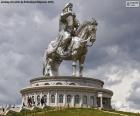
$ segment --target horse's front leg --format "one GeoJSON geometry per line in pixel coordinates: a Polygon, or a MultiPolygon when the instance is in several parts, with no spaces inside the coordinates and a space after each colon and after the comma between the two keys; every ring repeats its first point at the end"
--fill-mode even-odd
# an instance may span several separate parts
{"type": "Polygon", "coordinates": [[[80,62],[79,67],[79,77],[83,77],[83,72],[84,64],[81,64],[80,62]]]}
{"type": "Polygon", "coordinates": [[[50,59],[47,59],[47,64],[45,74],[45,76],[53,76],[52,65],[52,59],[48,58],[50,59]]]}
{"type": "Polygon", "coordinates": [[[53,76],[53,74],[52,67],[50,65],[48,68],[48,76],[53,76]]]}
{"type": "Polygon", "coordinates": [[[72,76],[76,76],[76,61],[73,61],[72,66],[72,67],[73,73],[72,71],[72,76]]]}
{"type": "Polygon", "coordinates": [[[80,60],[79,61],[79,76],[82,77],[83,77],[83,70],[84,66],[85,56],[82,56],[80,60]]]}
{"type": "Polygon", "coordinates": [[[51,70],[51,66],[48,64],[47,63],[44,69],[43,68],[44,72],[43,70],[44,74],[45,78],[46,77],[51,75],[52,74],[50,70],[51,70]]]}
{"type": "Polygon", "coordinates": [[[43,65],[43,75],[45,76],[49,76],[49,67],[47,63],[47,60],[43,65]]]}

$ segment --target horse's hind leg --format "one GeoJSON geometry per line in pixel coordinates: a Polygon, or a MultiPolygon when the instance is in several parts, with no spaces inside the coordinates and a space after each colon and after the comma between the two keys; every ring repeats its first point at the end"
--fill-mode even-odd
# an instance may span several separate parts
{"type": "Polygon", "coordinates": [[[53,76],[52,67],[52,59],[48,58],[47,61],[45,73],[45,76],[53,76]]]}
{"type": "Polygon", "coordinates": [[[82,56],[79,61],[79,76],[82,77],[83,75],[83,70],[84,66],[85,56],[82,56]]]}
{"type": "Polygon", "coordinates": [[[73,61],[72,67],[73,71],[72,76],[76,76],[76,61],[73,61]]]}

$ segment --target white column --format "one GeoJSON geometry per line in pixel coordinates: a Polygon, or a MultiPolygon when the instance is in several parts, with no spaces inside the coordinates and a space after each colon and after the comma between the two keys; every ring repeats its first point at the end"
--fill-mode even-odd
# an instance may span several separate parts
{"type": "Polygon", "coordinates": [[[28,107],[28,97],[29,95],[27,93],[26,100],[26,107],[28,107]]]}
{"type": "Polygon", "coordinates": [[[37,93],[35,93],[34,98],[35,102],[35,106],[37,106],[37,93]]]}
{"type": "Polygon", "coordinates": [[[90,107],[91,106],[90,95],[88,93],[87,98],[87,107],[90,107]]]}
{"type": "Polygon", "coordinates": [[[81,94],[80,95],[80,105],[78,106],[82,107],[83,102],[83,98],[81,94]]]}
{"type": "Polygon", "coordinates": [[[36,106],[40,106],[38,104],[38,99],[37,98],[39,94],[40,97],[40,93],[38,91],[36,98],[36,102],[37,100],[36,104],[36,106]]]}
{"type": "Polygon", "coordinates": [[[103,108],[103,99],[101,95],[100,100],[100,107],[103,108]]]}
{"type": "Polygon", "coordinates": [[[58,92],[56,92],[55,99],[55,105],[57,108],[58,104],[58,92]]]}
{"type": "Polygon", "coordinates": [[[74,95],[72,95],[72,97],[71,106],[74,107],[74,95]]]}
{"type": "Polygon", "coordinates": [[[47,98],[47,105],[50,106],[50,93],[48,91],[47,98]]]}
{"type": "Polygon", "coordinates": [[[100,107],[102,110],[103,106],[103,93],[102,92],[98,92],[98,96],[100,99],[100,107]]]}
{"type": "Polygon", "coordinates": [[[40,107],[42,107],[41,100],[42,96],[43,96],[41,91],[40,93],[40,107]]]}
{"type": "Polygon", "coordinates": [[[66,106],[66,94],[64,94],[63,99],[63,106],[66,106]]]}

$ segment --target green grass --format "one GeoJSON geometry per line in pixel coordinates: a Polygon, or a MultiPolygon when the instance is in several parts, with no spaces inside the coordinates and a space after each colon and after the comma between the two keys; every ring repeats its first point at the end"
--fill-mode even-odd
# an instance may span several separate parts
{"type": "MultiPolygon", "coordinates": [[[[124,114],[130,116],[140,116],[140,114],[138,113],[127,112],[121,111],[114,111],[117,113],[124,114]]],[[[114,112],[112,111],[111,111],[109,112],[114,112]]]]}
{"type": "MultiPolygon", "coordinates": [[[[10,112],[6,115],[11,116],[122,116],[118,114],[116,114],[105,112],[101,110],[94,109],[78,108],[73,108],[57,110],[53,111],[51,110],[55,110],[54,109],[50,107],[47,107],[43,109],[38,108],[34,108],[34,110],[32,111],[23,109],[20,113],[10,112]]],[[[118,113],[125,114],[129,116],[140,116],[140,114],[130,113],[126,112],[114,111],[110,111],[113,112],[118,113]]]]}
{"type": "Polygon", "coordinates": [[[37,114],[31,114],[27,116],[119,116],[121,115],[116,115],[112,114],[112,115],[108,113],[104,113],[98,110],[90,109],[67,109],[58,111],[45,112],[41,112],[37,114]]]}
{"type": "Polygon", "coordinates": [[[119,111],[111,110],[108,112],[113,112],[123,114],[130,116],[140,116],[140,114],[138,113],[127,112],[119,111]]]}

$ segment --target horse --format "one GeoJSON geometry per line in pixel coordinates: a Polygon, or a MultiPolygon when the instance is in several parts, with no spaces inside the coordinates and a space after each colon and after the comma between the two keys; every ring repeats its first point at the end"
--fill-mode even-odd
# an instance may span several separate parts
{"type": "Polygon", "coordinates": [[[88,47],[91,47],[95,41],[96,39],[96,32],[98,23],[97,23],[95,19],[94,19],[90,21],[86,21],[77,29],[76,34],[76,36],[74,37],[72,37],[72,39],[68,48],[69,52],[66,54],[64,54],[63,45],[64,43],[65,45],[65,39],[60,39],[62,40],[58,42],[54,41],[51,42],[48,47],[45,51],[44,56],[43,71],[43,75],[46,76],[58,76],[58,71],[59,67],[63,60],[71,60],[73,61],[72,66],[73,71],[72,72],[72,76],[76,76],[76,62],[79,61],[79,76],[82,77],[83,75],[83,71],[85,58],[88,50],[88,47]],[[53,52],[49,52],[53,50],[53,52]]]}

